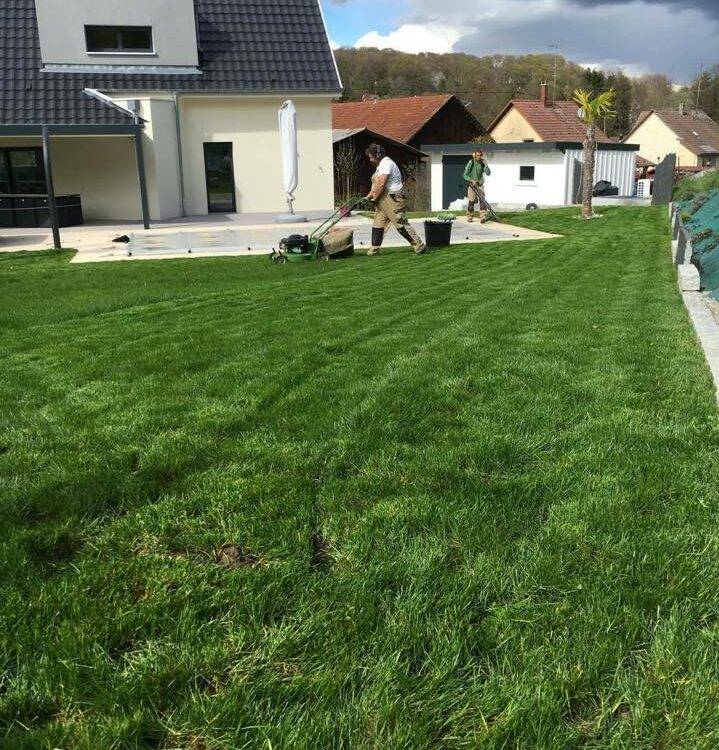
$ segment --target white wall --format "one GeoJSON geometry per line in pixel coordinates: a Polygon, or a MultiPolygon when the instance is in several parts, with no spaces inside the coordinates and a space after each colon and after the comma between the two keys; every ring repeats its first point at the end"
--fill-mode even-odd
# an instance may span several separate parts
{"type": "Polygon", "coordinates": [[[439,152],[432,152],[430,155],[430,179],[431,201],[431,211],[441,211],[447,208],[443,204],[443,154],[439,152]]]}
{"type": "Polygon", "coordinates": [[[46,64],[86,64],[198,66],[194,0],[35,0],[38,21],[42,61],[46,64]],[[152,27],[155,53],[150,55],[87,54],[86,47],[84,25],[136,25],[152,27]]]}
{"type": "Polygon", "coordinates": [[[153,220],[180,217],[182,213],[176,122],[174,102],[170,99],[155,99],[140,101],[140,114],[146,121],[143,131],[143,147],[150,214],[153,220]]]}
{"type": "MultiPolygon", "coordinates": [[[[489,151],[485,153],[491,172],[485,179],[485,190],[488,201],[494,205],[509,208],[523,208],[530,203],[535,203],[541,207],[565,205],[566,181],[566,171],[564,161],[564,154],[556,149],[544,151],[489,151]],[[535,180],[531,183],[519,181],[520,166],[535,166],[535,180]]],[[[432,151],[430,168],[431,200],[432,210],[438,211],[448,209],[443,203],[443,154],[432,151]]],[[[467,159],[471,158],[471,152],[467,151],[467,159]]]]}
{"type": "MultiPolygon", "coordinates": [[[[279,212],[285,210],[278,122],[278,110],[284,98],[277,96],[259,97],[237,96],[233,97],[183,96],[181,100],[181,136],[185,193],[185,208],[188,215],[207,214],[207,198],[205,180],[203,144],[207,142],[232,142],[235,173],[237,213],[258,212],[279,212]]],[[[330,97],[292,97],[297,110],[299,165],[299,185],[296,195],[295,210],[331,209],[334,199],[334,180],[330,97]]]]}
{"type": "Polygon", "coordinates": [[[560,206],[565,205],[566,181],[566,173],[563,153],[557,150],[549,151],[501,152],[487,152],[486,157],[492,173],[485,179],[485,193],[490,203],[508,207],[524,207],[530,203],[536,203],[539,207],[560,206]],[[535,180],[531,183],[519,181],[520,166],[535,166],[535,180]]]}

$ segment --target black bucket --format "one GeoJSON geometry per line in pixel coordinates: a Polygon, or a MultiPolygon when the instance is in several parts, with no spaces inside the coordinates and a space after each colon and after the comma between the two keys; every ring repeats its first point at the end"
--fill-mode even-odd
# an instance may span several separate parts
{"type": "Polygon", "coordinates": [[[425,242],[428,247],[445,247],[450,245],[451,240],[452,222],[427,220],[424,222],[425,232],[425,242]]]}

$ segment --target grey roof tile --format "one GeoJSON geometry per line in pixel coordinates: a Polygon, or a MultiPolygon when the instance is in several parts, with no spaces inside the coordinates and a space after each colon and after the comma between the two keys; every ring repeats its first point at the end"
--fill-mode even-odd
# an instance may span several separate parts
{"type": "Polygon", "coordinates": [[[174,90],[184,92],[292,93],[335,92],[341,89],[317,0],[195,0],[203,75],[157,75],[41,72],[40,44],[33,0],[0,0],[0,123],[111,124],[128,122],[126,115],[82,94],[84,87],[108,91],[174,90]]]}

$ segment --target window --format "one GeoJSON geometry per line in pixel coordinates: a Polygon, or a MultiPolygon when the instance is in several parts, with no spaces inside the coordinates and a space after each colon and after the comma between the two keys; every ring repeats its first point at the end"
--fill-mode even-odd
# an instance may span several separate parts
{"type": "Polygon", "coordinates": [[[520,166],[520,175],[519,177],[520,181],[524,181],[533,182],[535,179],[535,166],[520,166]]]}
{"type": "Polygon", "coordinates": [[[45,177],[44,172],[42,150],[38,148],[23,147],[0,149],[0,193],[20,195],[35,194],[43,194],[45,190],[45,177]]]}
{"type": "Polygon", "coordinates": [[[85,25],[86,47],[88,52],[103,53],[154,53],[152,33],[152,28],[148,26],[109,26],[85,25]]]}

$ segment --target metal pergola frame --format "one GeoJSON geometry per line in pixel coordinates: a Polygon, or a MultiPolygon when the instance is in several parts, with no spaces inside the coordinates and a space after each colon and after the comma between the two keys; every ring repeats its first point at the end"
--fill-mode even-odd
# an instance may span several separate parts
{"type": "Polygon", "coordinates": [[[53,136],[80,136],[127,135],[134,138],[137,170],[144,229],[150,229],[149,207],[142,141],[142,124],[138,118],[135,122],[122,124],[0,124],[0,136],[39,136],[42,142],[46,187],[55,249],[61,249],[59,224],[53,180],[51,158],[51,140],[53,136]]]}

